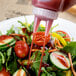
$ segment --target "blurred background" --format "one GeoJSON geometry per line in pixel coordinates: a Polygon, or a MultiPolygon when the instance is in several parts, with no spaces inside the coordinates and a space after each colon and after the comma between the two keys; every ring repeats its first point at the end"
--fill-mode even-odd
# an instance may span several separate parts
{"type": "MultiPolygon", "coordinates": [[[[32,13],[32,2],[31,4],[32,0],[0,0],[0,21],[7,19],[9,19],[15,17],[27,15],[31,15],[32,13]]],[[[69,20],[75,23],[76,23],[76,6],[73,6],[72,8],[65,12],[61,13],[59,13],[59,17],[62,18],[69,20]]]]}

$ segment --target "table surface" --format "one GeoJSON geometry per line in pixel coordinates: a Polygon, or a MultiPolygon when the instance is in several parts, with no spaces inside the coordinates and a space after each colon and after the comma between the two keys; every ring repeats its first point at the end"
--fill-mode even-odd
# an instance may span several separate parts
{"type": "MultiPolygon", "coordinates": [[[[5,20],[11,18],[25,15],[29,15],[32,14],[32,7],[31,0],[0,0],[0,21],[5,20]]],[[[62,12],[64,13],[59,13],[59,17],[62,18],[69,20],[75,23],[76,23],[76,16],[74,16],[66,12],[62,12]]]]}

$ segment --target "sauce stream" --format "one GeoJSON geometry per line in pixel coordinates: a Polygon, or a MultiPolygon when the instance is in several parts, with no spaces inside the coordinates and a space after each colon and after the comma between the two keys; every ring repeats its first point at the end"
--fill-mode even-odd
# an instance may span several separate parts
{"type": "MultiPolygon", "coordinates": [[[[45,19],[47,20],[43,19],[45,22],[46,20],[46,24],[45,35],[43,47],[43,51],[42,52],[40,64],[38,76],[40,76],[41,71],[42,63],[43,58],[45,49],[46,39],[47,36],[51,27],[53,20],[51,19],[45,19]]],[[[31,52],[33,47],[34,39],[34,32],[35,34],[39,26],[41,19],[39,17],[35,16],[34,25],[33,35],[33,39],[31,45],[29,56],[28,67],[29,67],[30,60],[31,52]]]]}

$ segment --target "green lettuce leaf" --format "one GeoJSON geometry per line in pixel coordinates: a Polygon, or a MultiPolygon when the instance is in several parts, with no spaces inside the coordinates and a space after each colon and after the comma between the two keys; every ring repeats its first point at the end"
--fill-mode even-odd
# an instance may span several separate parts
{"type": "MultiPolygon", "coordinates": [[[[37,76],[38,76],[38,73],[40,64],[41,56],[41,52],[37,51],[36,53],[35,51],[31,57],[31,60],[35,60],[34,61],[31,67],[32,67],[32,70],[35,71],[36,75],[37,76]]],[[[47,50],[45,53],[46,54],[43,58],[43,62],[46,63],[47,63],[49,54],[47,50]]]]}
{"type": "Polygon", "coordinates": [[[62,50],[68,52],[66,53],[71,53],[71,54],[76,56],[76,42],[71,42],[65,46],[62,50]]]}

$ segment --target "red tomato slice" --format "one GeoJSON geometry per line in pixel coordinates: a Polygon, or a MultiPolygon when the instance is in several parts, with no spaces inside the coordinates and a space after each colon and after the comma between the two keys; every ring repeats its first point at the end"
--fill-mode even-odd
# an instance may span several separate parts
{"type": "Polygon", "coordinates": [[[7,69],[3,68],[1,72],[0,70],[0,76],[10,76],[10,73],[5,70],[7,69]]]}
{"type": "MultiPolygon", "coordinates": [[[[37,32],[35,33],[34,34],[34,43],[39,46],[43,46],[45,37],[45,32],[37,32]]],[[[45,43],[46,44],[49,42],[50,38],[50,34],[46,36],[46,40],[45,43]]]]}
{"type": "Polygon", "coordinates": [[[70,41],[70,36],[65,32],[61,30],[59,30],[55,32],[60,33],[62,33],[66,35],[62,38],[67,38],[65,40],[70,42],[71,40],[70,41]]]}
{"type": "Polygon", "coordinates": [[[23,58],[27,56],[29,51],[29,47],[26,42],[22,41],[17,41],[15,45],[15,49],[14,47],[16,55],[16,56],[20,58],[23,58]]]}

